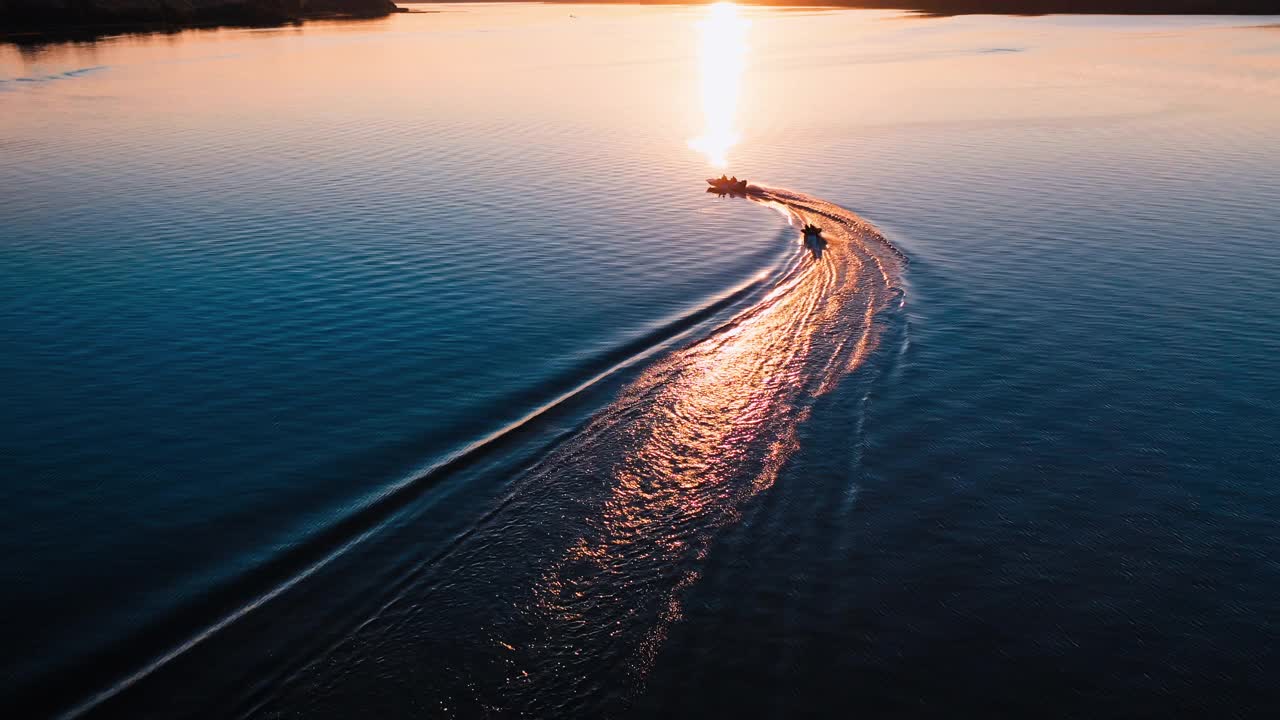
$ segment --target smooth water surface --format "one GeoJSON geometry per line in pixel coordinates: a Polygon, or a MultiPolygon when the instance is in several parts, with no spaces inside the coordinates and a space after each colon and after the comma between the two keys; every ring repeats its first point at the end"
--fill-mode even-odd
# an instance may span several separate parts
{"type": "Polygon", "coordinates": [[[5,571],[0,699],[32,716],[68,711],[137,716],[649,716],[990,713],[1076,717],[1228,713],[1262,717],[1279,702],[1280,496],[1273,481],[1280,434],[1280,33],[1268,18],[922,17],[871,11],[481,4],[415,6],[431,12],[267,30],[208,30],[0,50],[0,451],[0,565],[5,571]],[[779,194],[797,216],[828,224],[832,248],[817,258],[804,249],[784,207],[704,195],[702,178],[727,172],[853,209],[886,237],[815,201],[779,194]]]}

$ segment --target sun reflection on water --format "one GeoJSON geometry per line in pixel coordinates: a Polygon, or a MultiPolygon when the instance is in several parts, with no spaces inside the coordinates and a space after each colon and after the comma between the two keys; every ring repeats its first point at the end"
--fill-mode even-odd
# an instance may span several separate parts
{"type": "Polygon", "coordinates": [[[721,168],[727,164],[727,152],[739,141],[739,134],[735,127],[735,119],[746,60],[747,47],[746,38],[750,21],[741,17],[738,7],[734,3],[720,2],[710,6],[707,17],[699,22],[699,64],[701,97],[705,124],[702,135],[689,141],[689,146],[705,155],[713,166],[721,168]]]}
{"type": "Polygon", "coordinates": [[[798,427],[806,420],[814,401],[860,364],[877,342],[876,312],[891,305],[898,258],[875,231],[845,210],[813,198],[777,189],[763,189],[756,199],[804,224],[821,222],[831,247],[821,261],[806,259],[786,273],[762,298],[702,339],[672,352],[640,374],[582,430],[542,461],[527,481],[530,487],[564,488],[565,503],[552,503],[556,527],[562,528],[541,568],[531,596],[520,603],[528,636],[525,663],[541,670],[528,676],[511,674],[512,686],[533,698],[570,697],[587,704],[599,696],[599,677],[640,688],[666,640],[670,628],[683,619],[685,592],[700,580],[708,554],[722,530],[740,521],[749,501],[775,484],[786,461],[799,446],[798,427]]]}

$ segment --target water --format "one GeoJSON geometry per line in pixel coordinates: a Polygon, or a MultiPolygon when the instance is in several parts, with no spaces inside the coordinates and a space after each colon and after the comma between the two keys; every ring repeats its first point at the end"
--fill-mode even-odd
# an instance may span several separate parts
{"type": "Polygon", "coordinates": [[[72,711],[128,716],[623,715],[988,712],[1088,717],[1183,713],[1264,716],[1276,703],[1279,499],[1271,479],[1278,445],[1280,228],[1280,35],[1266,18],[915,18],[883,12],[479,4],[369,22],[121,37],[90,44],[0,49],[0,367],[3,383],[0,563],[6,569],[0,694],[25,717],[72,711]],[[782,208],[702,194],[702,178],[724,170],[850,208],[875,226],[782,193],[774,198],[827,228],[829,250],[812,258],[782,208]]]}

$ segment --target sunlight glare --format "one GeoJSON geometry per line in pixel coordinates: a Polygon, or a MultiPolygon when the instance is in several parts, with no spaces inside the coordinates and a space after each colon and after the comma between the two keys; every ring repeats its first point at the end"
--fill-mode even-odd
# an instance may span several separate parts
{"type": "Polygon", "coordinates": [[[702,135],[689,141],[689,146],[705,155],[714,167],[721,168],[727,164],[727,151],[739,141],[739,135],[735,127],[735,118],[746,61],[747,44],[746,35],[750,21],[741,17],[737,6],[729,2],[719,2],[710,6],[707,17],[699,22],[699,50],[700,84],[705,126],[702,135]]]}

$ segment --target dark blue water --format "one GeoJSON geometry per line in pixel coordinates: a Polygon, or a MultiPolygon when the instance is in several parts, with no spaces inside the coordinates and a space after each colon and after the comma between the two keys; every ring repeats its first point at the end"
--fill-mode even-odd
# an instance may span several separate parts
{"type": "Polygon", "coordinates": [[[1272,478],[1280,437],[1280,237],[1280,61],[1276,31],[1229,19],[903,19],[883,14],[754,12],[729,170],[843,205],[874,223],[911,262],[878,280],[862,271],[877,252],[809,258],[783,216],[755,203],[704,196],[700,178],[717,171],[685,143],[700,131],[696,9],[519,7],[467,8],[372,23],[120,38],[90,45],[0,49],[0,458],[0,566],[6,570],[0,694],[26,717],[77,709],[118,716],[315,716],[955,714],[1266,717],[1277,705],[1280,503],[1272,478]]]}

